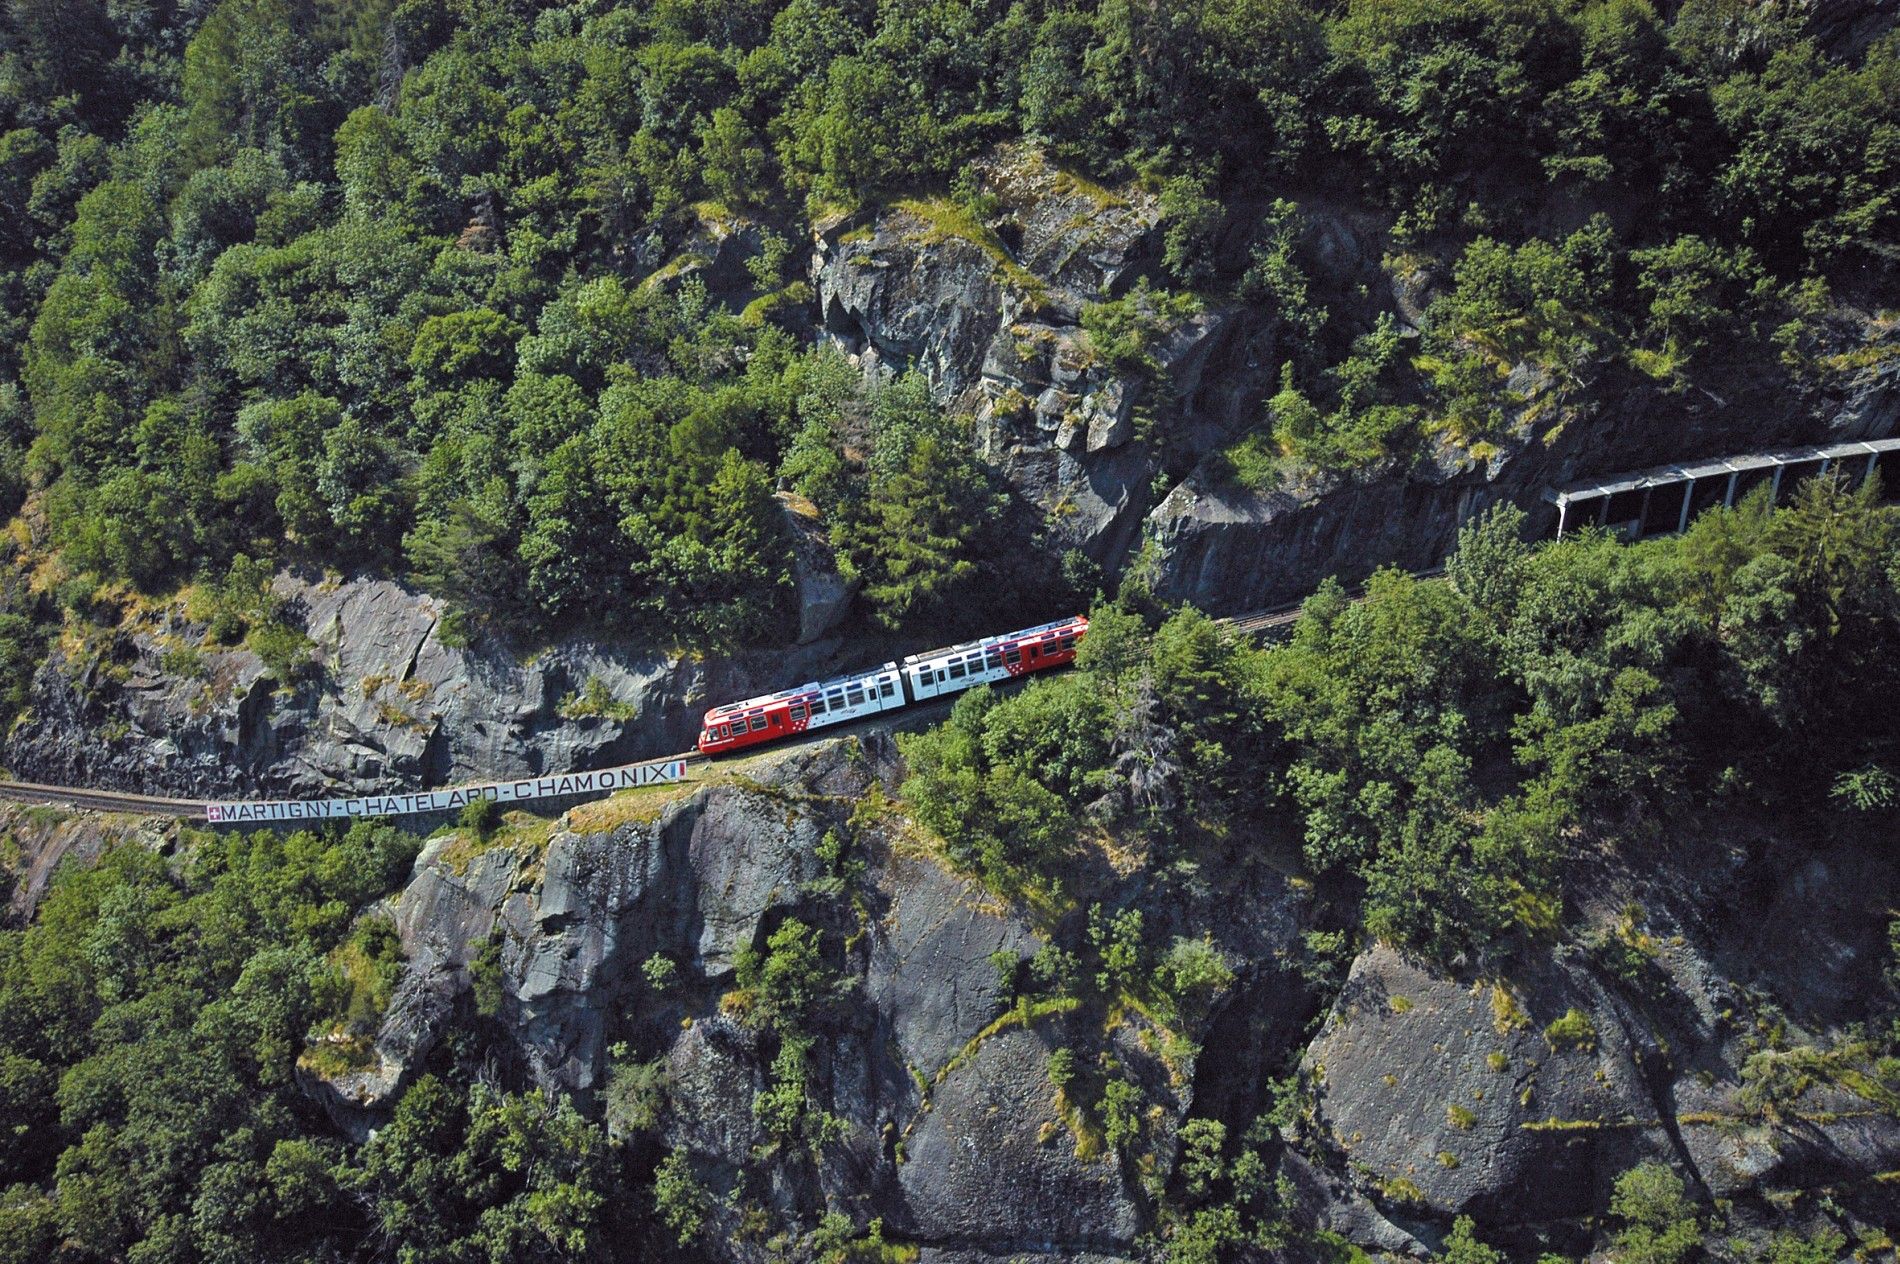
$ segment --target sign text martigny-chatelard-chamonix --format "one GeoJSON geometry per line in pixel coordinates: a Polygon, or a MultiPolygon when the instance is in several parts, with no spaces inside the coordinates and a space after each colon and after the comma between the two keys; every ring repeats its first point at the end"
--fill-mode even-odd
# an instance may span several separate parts
{"type": "Polygon", "coordinates": [[[233,823],[385,816],[453,810],[478,799],[506,802],[567,796],[678,782],[685,777],[686,761],[677,759],[597,770],[415,793],[374,795],[343,799],[208,803],[205,812],[210,823],[233,823]]]}

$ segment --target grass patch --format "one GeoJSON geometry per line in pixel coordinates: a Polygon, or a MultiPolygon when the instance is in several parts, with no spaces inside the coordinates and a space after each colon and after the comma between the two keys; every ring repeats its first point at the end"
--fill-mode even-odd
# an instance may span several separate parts
{"type": "Polygon", "coordinates": [[[931,1079],[931,1086],[941,1085],[948,1077],[975,1057],[986,1040],[1014,1027],[1027,1027],[1041,1019],[1055,1014],[1070,1013],[1079,1008],[1080,1000],[1074,997],[1055,997],[1033,1002],[1022,1002],[1006,1011],[971,1038],[931,1079]]]}
{"type": "Polygon", "coordinates": [[[1597,1030],[1589,1016],[1573,1006],[1562,1016],[1552,1021],[1544,1030],[1544,1037],[1548,1045],[1554,1050],[1566,1048],[1585,1051],[1594,1050],[1597,1037],[1597,1030]]]}
{"type": "Polygon", "coordinates": [[[632,704],[618,699],[598,675],[591,675],[579,693],[570,690],[561,700],[557,707],[557,713],[564,719],[572,721],[593,718],[603,718],[624,723],[635,718],[638,709],[632,704]]]}
{"type": "Polygon", "coordinates": [[[1078,194],[1089,199],[1099,212],[1128,205],[1127,199],[1107,188],[1071,170],[1057,169],[1052,185],[1058,194],[1078,194]]]}
{"type": "Polygon", "coordinates": [[[681,782],[624,789],[606,798],[577,805],[567,812],[568,827],[575,833],[592,834],[605,833],[629,824],[651,824],[658,820],[666,808],[689,797],[699,788],[695,782],[681,782]]]}
{"type": "Polygon", "coordinates": [[[554,821],[523,811],[513,811],[503,815],[498,826],[484,836],[473,830],[456,830],[436,858],[436,862],[456,876],[465,876],[470,863],[480,856],[499,848],[511,850],[524,859],[538,859],[544,854],[554,827],[554,821]]]}
{"type": "Polygon", "coordinates": [[[964,240],[979,247],[991,258],[1001,272],[1039,308],[1047,301],[1047,288],[1045,283],[1018,263],[995,234],[960,205],[948,198],[900,199],[895,206],[929,226],[924,238],[925,245],[952,239],[964,240]]]}
{"type": "Polygon", "coordinates": [[[1257,429],[1248,432],[1232,443],[1209,456],[1207,470],[1211,482],[1216,486],[1259,495],[1275,490],[1281,485],[1284,457],[1279,445],[1268,431],[1257,429]]]}
{"type": "Polygon", "coordinates": [[[1474,1127],[1477,1120],[1476,1115],[1469,1109],[1459,1104],[1453,1103],[1446,1106],[1446,1115],[1448,1124],[1455,1129],[1462,1131],[1468,1131],[1474,1127]]]}
{"type": "Polygon", "coordinates": [[[1512,992],[1505,984],[1499,982],[1491,984],[1490,999],[1494,1030],[1500,1035],[1508,1035],[1515,1031],[1524,1030],[1530,1026],[1530,1019],[1512,992]]]}

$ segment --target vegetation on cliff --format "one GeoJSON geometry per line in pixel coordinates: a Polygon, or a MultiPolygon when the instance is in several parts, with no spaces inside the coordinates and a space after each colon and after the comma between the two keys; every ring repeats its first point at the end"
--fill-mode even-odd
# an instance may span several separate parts
{"type": "Polygon", "coordinates": [[[1156,189],[1164,214],[1156,286],[1241,296],[1287,322],[1283,388],[1233,462],[1243,480],[1271,482],[1274,461],[1360,464],[1435,433],[1489,443],[1524,401],[1512,365],[1579,380],[1620,364],[1666,382],[1741,364],[1791,390],[1824,371],[1828,303],[1892,274],[1898,56],[1891,36],[1838,61],[1781,10],[1730,0],[1576,2],[1085,4],[976,0],[934,6],[674,1],[632,6],[452,0],[247,0],[158,8],[34,3],[9,8],[0,42],[0,510],[28,512],[14,547],[61,562],[1,585],[0,663],[35,660],[60,609],[107,619],[90,596],[115,578],[152,593],[223,574],[239,557],[411,573],[479,623],[543,629],[606,613],[660,635],[736,641],[782,637],[791,555],[770,495],[777,475],[816,489],[875,618],[912,626],[1050,583],[1011,584],[995,498],[958,425],[939,423],[867,449],[865,423],[891,410],[807,349],[809,289],[796,273],[813,220],[945,188],[980,231],[990,196],[968,178],[972,156],[1023,137],[1088,178],[1156,189]],[[1301,197],[1355,205],[1389,226],[1393,275],[1449,276],[1415,354],[1302,245],[1301,197]]]}

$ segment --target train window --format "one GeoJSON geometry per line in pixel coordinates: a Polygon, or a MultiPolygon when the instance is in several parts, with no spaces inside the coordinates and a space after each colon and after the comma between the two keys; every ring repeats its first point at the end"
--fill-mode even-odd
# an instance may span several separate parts
{"type": "Polygon", "coordinates": [[[966,673],[966,669],[963,660],[959,659],[951,662],[949,666],[948,673],[951,678],[962,678],[966,673]]]}
{"type": "Polygon", "coordinates": [[[1065,652],[1074,650],[1076,643],[1076,638],[1071,636],[1062,638],[1059,644],[1061,650],[1065,652]]]}
{"type": "Polygon", "coordinates": [[[825,698],[821,695],[813,698],[810,703],[810,714],[815,717],[825,714],[826,710],[825,698]]]}
{"type": "Polygon", "coordinates": [[[1010,666],[1015,666],[1020,665],[1022,657],[1020,648],[1016,647],[1009,647],[1004,652],[1003,656],[1006,664],[1010,666]]]}
{"type": "Polygon", "coordinates": [[[792,705],[789,710],[790,719],[795,723],[807,719],[807,711],[805,706],[801,703],[792,705]]]}
{"type": "Polygon", "coordinates": [[[837,690],[832,692],[828,696],[828,703],[830,708],[834,710],[840,709],[845,706],[845,696],[843,690],[837,690]]]}
{"type": "Polygon", "coordinates": [[[864,695],[861,686],[855,685],[848,686],[846,696],[848,705],[855,707],[861,704],[864,700],[864,695]]]}
{"type": "Polygon", "coordinates": [[[758,731],[766,728],[766,720],[764,716],[760,715],[752,715],[749,720],[749,728],[753,731],[758,731]]]}
{"type": "Polygon", "coordinates": [[[889,699],[895,696],[895,681],[891,678],[886,678],[882,680],[880,687],[880,694],[882,698],[889,699]]]}

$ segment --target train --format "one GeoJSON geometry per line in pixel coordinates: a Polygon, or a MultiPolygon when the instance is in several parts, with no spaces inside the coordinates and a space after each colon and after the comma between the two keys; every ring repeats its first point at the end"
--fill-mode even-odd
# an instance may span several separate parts
{"type": "Polygon", "coordinates": [[[1022,630],[1004,633],[887,662],[875,668],[708,709],[696,745],[701,754],[718,755],[784,739],[816,729],[886,712],[1073,662],[1088,628],[1087,616],[1076,616],[1022,630]]]}

